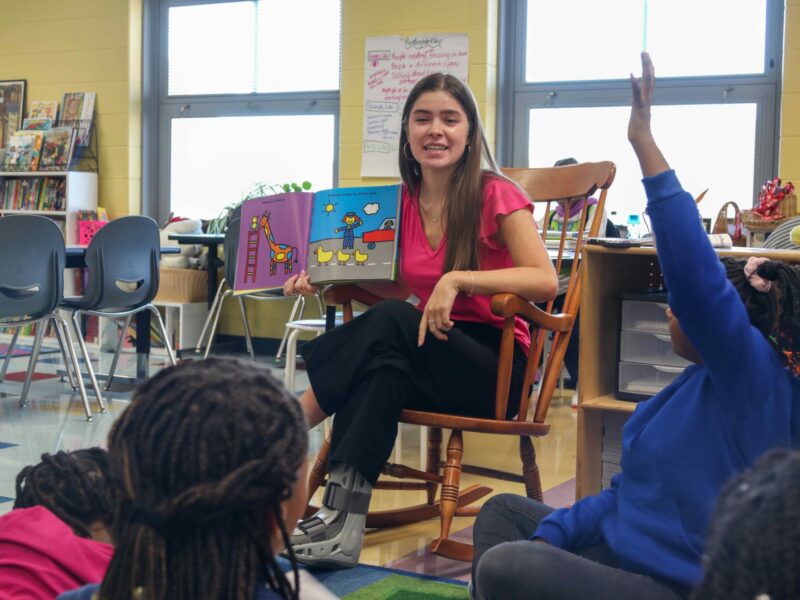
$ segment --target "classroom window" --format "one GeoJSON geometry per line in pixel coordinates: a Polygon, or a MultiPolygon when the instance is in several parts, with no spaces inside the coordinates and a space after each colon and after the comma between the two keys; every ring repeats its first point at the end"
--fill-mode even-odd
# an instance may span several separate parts
{"type": "Polygon", "coordinates": [[[713,218],[722,203],[732,199],[744,208],[753,205],[759,184],[773,176],[777,165],[776,125],[778,120],[782,43],[782,2],[778,0],[561,0],[509,0],[502,4],[500,94],[498,116],[498,152],[501,163],[519,166],[551,166],[556,159],[572,156],[581,161],[612,160],[617,164],[617,175],[609,196],[608,210],[617,212],[616,221],[624,223],[628,214],[642,212],[645,203],[638,165],[625,137],[630,100],[629,73],[640,74],[639,52],[646,49],[653,57],[658,79],[653,112],[654,131],[685,186],[694,195],[711,188],[699,208],[704,217],[713,218]]]}
{"type": "Polygon", "coordinates": [[[335,185],[338,162],[338,139],[341,3],[333,0],[159,0],[145,3],[143,146],[143,212],[164,221],[169,214],[198,218],[213,218],[259,183],[278,184],[301,180],[311,181],[315,189],[335,185]]]}

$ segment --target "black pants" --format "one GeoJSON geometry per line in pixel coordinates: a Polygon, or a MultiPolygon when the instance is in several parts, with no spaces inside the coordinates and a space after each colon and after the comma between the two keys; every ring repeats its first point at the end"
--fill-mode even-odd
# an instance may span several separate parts
{"type": "Polygon", "coordinates": [[[474,526],[474,557],[472,570],[473,594],[480,600],[584,600],[680,600],[688,597],[688,590],[677,585],[647,576],[622,570],[609,547],[605,544],[590,547],[579,553],[573,553],[548,545],[529,540],[541,522],[553,509],[534,500],[512,494],[502,494],[492,498],[482,507],[474,526]]]}
{"type": "MultiPolygon", "coordinates": [[[[409,303],[395,300],[385,300],[375,305],[359,317],[308,342],[301,349],[310,382],[321,408],[330,415],[335,413],[329,461],[349,464],[373,484],[391,453],[397,433],[399,413],[406,408],[426,410],[469,416],[493,417],[497,366],[501,329],[481,323],[457,322],[444,342],[427,333],[423,347],[417,345],[418,330],[422,313],[409,303]]],[[[518,406],[525,364],[525,352],[516,346],[507,415],[515,415],[518,406]]]]}

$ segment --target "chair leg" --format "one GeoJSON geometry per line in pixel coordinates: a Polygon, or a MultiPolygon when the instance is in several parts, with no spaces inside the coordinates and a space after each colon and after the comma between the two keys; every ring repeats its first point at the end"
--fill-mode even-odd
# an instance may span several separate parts
{"type": "Polygon", "coordinates": [[[300,331],[299,329],[292,329],[288,337],[286,358],[284,366],[284,387],[292,393],[295,392],[296,365],[296,355],[297,341],[300,331]]]}
{"type": "Polygon", "coordinates": [[[118,339],[113,359],[109,370],[105,387],[106,391],[110,390],[113,380],[114,375],[118,362],[121,351],[121,347],[129,329],[132,319],[132,315],[127,315],[122,331],[118,339]]]}
{"type": "Polygon", "coordinates": [[[441,493],[441,508],[440,539],[448,539],[449,531],[458,505],[463,447],[462,431],[452,430],[447,447],[447,458],[444,469],[441,493]]]}
{"type": "MultiPolygon", "coordinates": [[[[427,446],[426,469],[427,472],[439,475],[440,471],[440,466],[442,434],[441,428],[437,427],[429,427],[427,433],[427,446]]],[[[432,506],[435,502],[436,494],[438,486],[437,482],[427,482],[427,503],[432,506]]]]}
{"type": "MultiPolygon", "coordinates": [[[[64,362],[66,373],[71,387],[73,391],[77,391],[78,388],[76,380],[76,376],[73,371],[73,365],[65,345],[64,336],[58,321],[54,319],[55,330],[56,336],[64,362]]],[[[63,383],[64,379],[62,376],[61,380],[63,383]]],[[[77,376],[80,376],[78,372],[77,376]]]]}
{"type": "Polygon", "coordinates": [[[207,358],[210,352],[213,342],[214,335],[217,329],[218,323],[225,299],[232,294],[232,290],[226,290],[220,297],[216,310],[210,332],[203,358],[207,358]]]}
{"type": "MultiPolygon", "coordinates": [[[[91,409],[81,373],[79,364],[67,322],[60,316],[60,315],[56,315],[54,319],[56,323],[57,331],[59,328],[64,339],[64,344],[69,354],[70,360],[72,365],[72,369],[76,375],[76,380],[78,388],[85,411],[87,421],[92,421],[92,414],[91,409]]],[[[98,402],[101,406],[101,412],[105,412],[101,397],[98,395],[98,402]]],[[[96,387],[94,392],[98,393],[96,387]]]]}
{"type": "MultiPolygon", "coordinates": [[[[107,412],[107,408],[103,397],[100,391],[97,381],[85,343],[80,326],[80,311],[73,311],[72,320],[73,326],[90,379],[91,384],[96,396],[101,413],[107,412]]],[[[82,386],[82,374],[78,378],[82,386]]]]}
{"type": "MultiPolygon", "coordinates": [[[[195,353],[200,353],[203,341],[205,339],[206,333],[212,320],[226,282],[224,278],[219,285],[206,318],[195,348],[195,353]]],[[[213,329],[209,337],[207,345],[210,345],[213,335],[213,329]]]]}
{"type": "Polygon", "coordinates": [[[308,480],[308,502],[310,502],[314,494],[324,481],[327,468],[328,457],[330,446],[330,437],[328,436],[325,440],[321,448],[309,473],[308,480]]]}
{"type": "Polygon", "coordinates": [[[283,335],[277,352],[275,357],[276,361],[280,360],[282,354],[287,344],[289,333],[288,323],[302,317],[304,312],[305,304],[305,299],[302,295],[298,295],[294,303],[286,326],[285,326],[283,335]],[[299,318],[297,314],[299,308],[299,318]]]}
{"type": "Polygon", "coordinates": [[[31,354],[20,398],[19,404],[20,408],[25,406],[35,367],[39,354],[43,336],[46,328],[47,320],[38,321],[31,354]]]}
{"type": "Polygon", "coordinates": [[[248,321],[245,303],[243,295],[237,298],[242,318],[247,350],[252,360],[255,360],[251,334],[248,321]]]}
{"type": "Polygon", "coordinates": [[[17,327],[14,332],[12,339],[8,347],[7,352],[3,365],[2,370],[0,370],[0,383],[4,380],[9,364],[13,355],[13,351],[17,342],[21,328],[17,327]]]}
{"type": "Polygon", "coordinates": [[[520,436],[520,455],[523,466],[523,478],[527,497],[543,503],[543,495],[540,474],[536,461],[535,449],[531,438],[527,436],[520,436]]]}
{"type": "Polygon", "coordinates": [[[153,314],[158,330],[163,342],[171,365],[176,366],[176,359],[163,320],[159,311],[154,305],[150,304],[148,307],[153,314]]]}

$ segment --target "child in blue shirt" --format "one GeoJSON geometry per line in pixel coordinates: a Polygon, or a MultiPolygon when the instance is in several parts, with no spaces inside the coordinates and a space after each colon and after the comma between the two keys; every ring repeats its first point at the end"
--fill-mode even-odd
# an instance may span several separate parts
{"type": "Polygon", "coordinates": [[[701,562],[713,506],[725,482],[750,466],[772,447],[797,447],[800,434],[800,278],[797,267],[757,258],[720,261],[708,241],[691,195],[684,191],[657,146],[650,131],[650,108],[655,75],[648,54],[642,53],[642,82],[632,78],[633,100],[628,136],[641,165],[658,255],[669,294],[668,316],[673,350],[693,363],[670,386],[648,401],[640,403],[623,430],[622,472],[613,479],[611,488],[575,503],[570,509],[553,510],[532,500],[511,495],[496,496],[483,507],[475,526],[475,559],[473,565],[473,595],[484,600],[524,598],[663,599],[685,598],[702,577],[701,562]]]}

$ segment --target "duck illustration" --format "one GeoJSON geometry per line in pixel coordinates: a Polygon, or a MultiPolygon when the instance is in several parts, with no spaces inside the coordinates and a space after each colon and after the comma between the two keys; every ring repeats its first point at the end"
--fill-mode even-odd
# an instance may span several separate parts
{"type": "Polygon", "coordinates": [[[345,265],[350,258],[350,254],[344,253],[340,248],[337,252],[337,259],[340,265],[345,265]]]}
{"type": "Polygon", "coordinates": [[[354,258],[357,265],[359,265],[363,266],[368,258],[368,256],[370,255],[361,253],[358,249],[354,249],[354,258]]]}
{"type": "Polygon", "coordinates": [[[321,245],[316,247],[316,253],[318,265],[321,266],[326,264],[332,259],[333,255],[333,250],[325,251],[321,245]]]}

